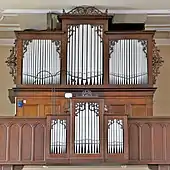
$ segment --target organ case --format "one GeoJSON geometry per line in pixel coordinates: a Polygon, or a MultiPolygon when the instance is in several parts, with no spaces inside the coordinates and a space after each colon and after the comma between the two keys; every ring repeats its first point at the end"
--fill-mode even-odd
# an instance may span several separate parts
{"type": "Polygon", "coordinates": [[[156,78],[159,73],[159,68],[162,64],[162,60],[155,44],[153,31],[128,31],[114,32],[108,29],[108,22],[112,16],[93,7],[77,7],[72,10],[58,15],[62,27],[57,30],[48,30],[42,31],[36,30],[16,31],[16,46],[13,48],[12,55],[8,58],[7,63],[10,67],[16,86],[15,88],[9,90],[9,95],[12,102],[21,103],[16,105],[17,116],[42,116],[50,113],[63,113],[67,109],[68,99],[64,98],[64,93],[68,92],[73,94],[73,98],[81,98],[83,90],[89,90],[95,95],[93,97],[104,99],[104,103],[111,113],[127,114],[130,116],[149,116],[153,115],[152,104],[154,91],[155,91],[154,85],[156,81],[156,78]],[[53,104],[56,109],[54,111],[53,104]]]}

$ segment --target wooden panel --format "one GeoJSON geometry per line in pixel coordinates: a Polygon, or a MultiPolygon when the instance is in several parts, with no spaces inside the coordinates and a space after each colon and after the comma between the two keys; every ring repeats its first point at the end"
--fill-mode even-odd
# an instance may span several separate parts
{"type": "Polygon", "coordinates": [[[128,130],[129,136],[129,156],[131,161],[133,162],[134,161],[138,161],[139,159],[139,155],[140,157],[139,153],[139,149],[135,149],[138,148],[139,148],[139,128],[138,124],[133,123],[129,125],[129,132],[128,130]]]}
{"type": "Polygon", "coordinates": [[[108,112],[116,114],[125,114],[126,112],[126,105],[120,104],[110,104],[108,110],[108,112]]]}
{"type": "Polygon", "coordinates": [[[53,101],[52,101],[51,97],[46,98],[34,97],[36,98],[30,97],[26,97],[28,98],[17,98],[17,101],[22,100],[20,101],[24,100],[27,102],[23,104],[23,107],[20,107],[16,106],[17,108],[17,116],[32,117],[44,116],[53,112],[57,113],[61,113],[64,112],[64,108],[66,103],[66,100],[60,99],[61,100],[56,99],[56,104],[52,111],[52,105],[53,101]]]}
{"type": "Polygon", "coordinates": [[[170,170],[170,165],[158,165],[158,170],[170,170]]]}
{"type": "Polygon", "coordinates": [[[33,158],[32,156],[32,160],[43,161],[41,160],[45,161],[45,142],[46,138],[44,137],[46,137],[45,133],[46,135],[46,130],[44,126],[44,125],[41,124],[37,124],[34,129],[35,134],[33,142],[34,146],[34,148],[33,146],[34,150],[32,154],[33,158]]]}
{"type": "Polygon", "coordinates": [[[147,111],[146,106],[145,104],[132,104],[131,107],[131,116],[146,116],[147,115],[147,111]]]}
{"type": "Polygon", "coordinates": [[[45,151],[44,145],[45,141],[46,127],[46,122],[44,118],[37,118],[39,119],[29,118],[25,119],[21,118],[15,118],[17,117],[13,118],[0,118],[0,164],[25,164],[29,163],[35,164],[44,163],[45,151]]]}
{"type": "MultiPolygon", "coordinates": [[[[0,165],[0,170],[15,170],[14,166],[12,165],[0,165]]],[[[20,168],[20,170],[21,170],[21,169],[20,168]]]]}
{"type": "Polygon", "coordinates": [[[141,150],[139,158],[142,161],[146,161],[151,159],[152,157],[151,152],[152,154],[151,150],[152,146],[151,136],[152,138],[151,133],[151,128],[149,124],[145,123],[143,124],[141,124],[143,125],[139,127],[139,131],[141,132],[141,136],[139,136],[139,139],[141,150]]]}
{"type": "Polygon", "coordinates": [[[30,124],[24,124],[22,128],[21,137],[21,148],[22,146],[21,153],[21,160],[23,161],[27,161],[31,160],[31,156],[32,140],[33,140],[32,137],[33,137],[32,134],[32,126],[31,128],[30,124]]]}
{"type": "Polygon", "coordinates": [[[45,104],[44,107],[44,113],[45,115],[50,114],[52,113],[52,109],[57,115],[57,113],[61,113],[61,107],[60,103],[57,102],[54,108],[54,111],[51,104],[45,104]]]}
{"type": "Polygon", "coordinates": [[[30,117],[39,116],[40,115],[39,110],[39,105],[27,105],[25,104],[23,108],[23,112],[22,115],[26,117],[30,117]]]}
{"type": "Polygon", "coordinates": [[[164,134],[163,130],[164,132],[164,128],[160,123],[156,123],[154,124],[153,125],[153,133],[152,131],[153,135],[153,139],[155,139],[153,147],[154,153],[154,158],[152,159],[159,161],[164,160],[164,151],[165,151],[163,147],[165,137],[164,139],[164,134]]]}
{"type": "Polygon", "coordinates": [[[166,118],[166,117],[162,118],[158,117],[159,118],[153,117],[150,117],[146,118],[129,118],[128,123],[129,121],[129,146],[130,158],[129,162],[134,163],[142,163],[149,164],[147,163],[157,164],[161,163],[162,164],[170,164],[170,147],[169,145],[170,141],[170,137],[169,133],[170,129],[170,118],[166,118]]]}
{"type": "Polygon", "coordinates": [[[165,153],[164,151],[165,157],[165,159],[170,162],[170,144],[169,146],[170,142],[170,133],[167,132],[170,132],[170,123],[169,123],[164,127],[164,131],[163,131],[164,133],[163,137],[164,135],[164,143],[165,141],[164,145],[164,149],[165,153]]]}
{"type": "Polygon", "coordinates": [[[149,116],[153,115],[153,109],[152,111],[153,105],[150,98],[140,97],[118,97],[118,96],[114,98],[106,98],[105,101],[105,105],[107,106],[108,110],[108,112],[118,114],[127,114],[131,116],[149,116]]]}
{"type": "Polygon", "coordinates": [[[19,149],[20,145],[19,141],[22,140],[18,138],[22,137],[20,135],[20,129],[19,124],[13,123],[9,129],[9,155],[8,159],[11,161],[16,162],[14,161],[19,161],[19,149]]]}
{"type": "Polygon", "coordinates": [[[0,124],[0,161],[4,161],[6,159],[6,155],[7,141],[7,129],[5,125],[4,124],[0,124]]]}
{"type": "Polygon", "coordinates": [[[40,105],[37,101],[36,99],[30,98],[26,99],[28,98],[21,99],[23,98],[17,98],[17,102],[20,101],[26,100],[25,101],[27,102],[25,103],[24,103],[22,107],[18,107],[18,105],[16,105],[17,108],[16,109],[17,113],[15,114],[18,116],[33,117],[41,116],[40,115],[40,105]]]}

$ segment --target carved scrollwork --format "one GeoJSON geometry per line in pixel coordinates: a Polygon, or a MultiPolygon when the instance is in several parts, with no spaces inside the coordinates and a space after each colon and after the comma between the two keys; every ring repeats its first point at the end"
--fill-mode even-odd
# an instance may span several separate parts
{"type": "Polygon", "coordinates": [[[56,47],[56,51],[59,55],[60,58],[61,56],[61,41],[57,40],[52,40],[52,43],[54,43],[56,47]]]}
{"type": "Polygon", "coordinates": [[[152,63],[153,77],[153,84],[157,83],[156,82],[156,80],[159,74],[160,74],[160,70],[159,70],[161,66],[162,66],[164,62],[162,57],[160,55],[160,51],[156,45],[156,43],[154,39],[152,42],[153,56],[152,63]]]}
{"type": "Polygon", "coordinates": [[[82,92],[82,96],[85,97],[92,97],[93,95],[91,91],[89,90],[85,90],[82,92]]]}
{"type": "Polygon", "coordinates": [[[108,11],[107,9],[104,13],[95,7],[93,6],[79,6],[77,7],[76,7],[68,12],[66,13],[65,9],[64,11],[63,9],[63,14],[76,15],[107,15],[108,11]]]}
{"type": "Polygon", "coordinates": [[[111,54],[114,52],[114,48],[116,44],[117,42],[118,44],[118,40],[110,40],[109,43],[109,58],[111,58],[111,54]]]}
{"type": "Polygon", "coordinates": [[[17,55],[16,57],[17,51],[17,46],[16,48],[17,44],[17,42],[15,39],[14,46],[10,51],[10,55],[5,62],[10,69],[9,73],[12,75],[14,83],[16,82],[16,77],[17,63],[17,55]]]}
{"type": "Polygon", "coordinates": [[[27,49],[28,45],[33,41],[31,40],[24,40],[23,43],[23,56],[27,51],[27,49]]]}
{"type": "Polygon", "coordinates": [[[140,42],[143,47],[143,51],[146,55],[147,58],[147,40],[138,40],[138,42],[140,42]]]}

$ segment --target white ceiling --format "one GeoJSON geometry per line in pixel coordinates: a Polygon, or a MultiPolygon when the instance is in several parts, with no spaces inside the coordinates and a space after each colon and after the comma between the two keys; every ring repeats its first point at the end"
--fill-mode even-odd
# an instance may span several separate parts
{"type": "Polygon", "coordinates": [[[100,8],[119,9],[164,9],[170,9],[170,1],[168,0],[92,0],[94,1],[88,0],[43,0],[1,0],[0,3],[0,7],[3,9],[53,9],[70,8],[81,5],[86,5],[93,6],[93,5],[100,8]]]}
{"type": "Polygon", "coordinates": [[[157,43],[161,45],[170,45],[170,0],[92,0],[71,0],[73,1],[67,0],[0,0],[0,45],[11,45],[15,37],[13,31],[16,30],[26,29],[30,28],[35,29],[46,29],[46,13],[51,11],[55,12],[60,12],[64,9],[69,10],[77,6],[83,5],[94,6],[102,10],[108,9],[109,13],[115,14],[114,22],[132,22],[134,23],[138,22],[142,22],[146,24],[146,29],[151,30],[157,30],[156,37],[157,43]]]}

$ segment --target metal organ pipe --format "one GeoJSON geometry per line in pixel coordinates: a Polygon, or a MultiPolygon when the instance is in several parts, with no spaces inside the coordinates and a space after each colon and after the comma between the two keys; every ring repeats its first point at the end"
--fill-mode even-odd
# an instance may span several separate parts
{"type": "Polygon", "coordinates": [[[60,47],[61,42],[56,40],[57,41],[47,40],[40,40],[36,39],[29,42],[26,48],[28,49],[24,52],[23,61],[23,67],[22,80],[22,84],[38,84],[42,85],[49,84],[59,84],[60,82],[60,50],[58,50],[58,47],[60,47]]]}
{"type": "Polygon", "coordinates": [[[69,25],[68,28],[68,33],[67,54],[67,84],[74,85],[98,85],[103,84],[103,50],[102,31],[102,27],[103,26],[99,25],[81,24],[79,25],[69,25]]]}
{"type": "Polygon", "coordinates": [[[75,125],[74,130],[75,128],[75,135],[74,133],[75,138],[74,147],[74,153],[79,154],[96,154],[100,153],[100,146],[99,127],[99,117],[100,119],[99,112],[99,104],[97,103],[83,102],[85,103],[78,103],[76,104],[75,121],[75,125]]]}
{"type": "Polygon", "coordinates": [[[112,47],[110,51],[109,70],[109,83],[112,84],[128,85],[129,84],[147,84],[148,80],[147,59],[147,50],[146,45],[147,47],[147,41],[143,40],[129,39],[125,39],[121,40],[114,40],[109,42],[109,45],[112,47]]]}
{"type": "Polygon", "coordinates": [[[63,120],[58,119],[54,120],[51,120],[51,130],[50,147],[50,153],[53,154],[62,154],[67,152],[67,145],[66,141],[67,137],[66,132],[66,120],[63,120]]]}
{"type": "Polygon", "coordinates": [[[113,154],[124,153],[124,138],[123,134],[124,136],[123,127],[123,121],[118,119],[114,119],[112,120],[108,120],[108,146],[107,151],[109,154],[113,154]]]}

